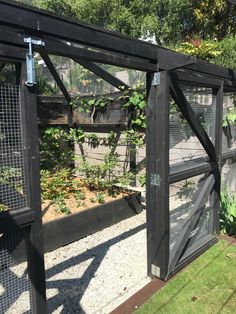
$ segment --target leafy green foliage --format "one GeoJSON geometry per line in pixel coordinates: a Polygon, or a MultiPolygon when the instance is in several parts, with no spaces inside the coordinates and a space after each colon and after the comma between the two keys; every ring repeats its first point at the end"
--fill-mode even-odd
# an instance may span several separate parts
{"type": "Polygon", "coordinates": [[[68,144],[68,140],[70,135],[65,129],[57,127],[49,127],[41,131],[40,146],[40,161],[42,169],[52,170],[56,171],[58,169],[65,168],[70,166],[74,158],[74,154],[71,148],[68,144]]]}
{"type": "Polygon", "coordinates": [[[210,61],[214,60],[216,57],[220,56],[222,52],[221,51],[218,44],[214,42],[204,41],[199,40],[201,39],[194,39],[189,42],[185,42],[181,44],[180,48],[176,49],[176,51],[186,54],[187,54],[210,61]]]}
{"type": "Polygon", "coordinates": [[[118,99],[123,102],[124,102],[123,108],[128,110],[131,114],[131,125],[132,129],[140,130],[141,129],[145,129],[146,127],[146,115],[145,111],[146,107],[146,99],[142,84],[134,90],[128,89],[130,90],[125,91],[121,97],[118,99]]]}
{"type": "MultiPolygon", "coordinates": [[[[235,22],[234,18],[236,9],[228,1],[222,0],[213,0],[209,1],[201,0],[197,1],[181,0],[151,0],[147,1],[139,0],[77,0],[73,1],[67,0],[60,1],[54,0],[31,0],[32,4],[82,21],[118,31],[132,37],[140,38],[141,37],[149,39],[154,37],[158,43],[168,45],[186,41],[186,39],[195,35],[203,39],[211,39],[215,38],[220,39],[235,33],[235,22]]],[[[23,2],[30,2],[30,0],[20,0],[23,2]]]]}
{"type": "Polygon", "coordinates": [[[140,175],[139,175],[138,179],[142,187],[145,186],[146,182],[146,174],[142,174],[140,175]]]}
{"type": "Polygon", "coordinates": [[[219,42],[218,48],[221,52],[215,59],[214,61],[215,63],[220,65],[231,69],[235,69],[236,65],[236,38],[233,36],[229,37],[227,37],[223,39],[223,40],[219,42]]]}
{"type": "Polygon", "coordinates": [[[57,207],[57,211],[66,215],[69,215],[71,213],[69,208],[66,205],[64,197],[62,195],[58,195],[54,200],[55,204],[56,202],[57,207]]]}
{"type": "Polygon", "coordinates": [[[96,193],[95,197],[90,198],[90,200],[92,203],[96,203],[96,202],[100,204],[101,204],[105,203],[105,199],[103,194],[99,193],[96,193]]]}
{"type": "Polygon", "coordinates": [[[220,226],[222,231],[229,234],[230,235],[236,235],[236,196],[231,193],[226,189],[224,189],[221,193],[221,200],[220,219],[220,226]]]}
{"type": "Polygon", "coordinates": [[[41,173],[41,189],[42,197],[45,201],[46,199],[50,200],[54,200],[58,198],[66,198],[68,194],[68,193],[72,193],[75,191],[76,187],[71,177],[71,170],[69,169],[62,169],[54,173],[53,173],[47,170],[41,170],[40,175],[41,173]]]}
{"type": "Polygon", "coordinates": [[[75,193],[75,198],[78,200],[85,200],[86,198],[86,197],[85,193],[81,190],[76,190],[75,193]]]}

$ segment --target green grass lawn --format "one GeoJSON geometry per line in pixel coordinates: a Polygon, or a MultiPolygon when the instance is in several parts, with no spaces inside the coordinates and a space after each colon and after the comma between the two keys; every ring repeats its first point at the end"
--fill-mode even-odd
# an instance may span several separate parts
{"type": "Polygon", "coordinates": [[[230,245],[225,241],[220,241],[197,259],[170,281],[146,303],[135,312],[136,314],[167,313],[175,314],[179,313],[183,314],[188,313],[192,314],[196,313],[201,314],[208,313],[236,313],[236,246],[230,245]]]}

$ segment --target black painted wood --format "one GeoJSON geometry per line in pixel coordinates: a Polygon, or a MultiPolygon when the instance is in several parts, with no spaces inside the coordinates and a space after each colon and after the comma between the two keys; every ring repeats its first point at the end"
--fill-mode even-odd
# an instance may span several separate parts
{"type": "Polygon", "coordinates": [[[169,171],[169,106],[170,100],[169,77],[168,72],[160,72],[160,85],[153,85],[154,81],[153,78],[154,74],[147,75],[147,97],[148,101],[147,110],[146,154],[146,166],[147,172],[146,180],[147,234],[147,246],[148,274],[151,276],[156,276],[164,280],[168,272],[169,254],[169,185],[168,181],[169,171]]]}
{"type": "Polygon", "coordinates": [[[212,163],[208,161],[203,158],[198,158],[200,159],[196,159],[193,161],[187,161],[180,164],[174,165],[170,167],[169,185],[179,181],[199,175],[204,173],[213,171],[216,167],[217,167],[215,163],[212,163]]]}
{"type": "Polygon", "coordinates": [[[74,58],[73,60],[89,70],[90,71],[109,83],[113,86],[122,91],[129,89],[129,86],[116,77],[111,74],[107,71],[101,67],[92,62],[80,60],[81,59],[74,58]]]}
{"type": "Polygon", "coordinates": [[[34,211],[34,222],[30,225],[30,230],[26,237],[27,258],[28,266],[28,272],[32,287],[32,295],[33,309],[34,313],[41,314],[47,313],[46,296],[45,271],[44,264],[43,237],[41,204],[40,181],[39,151],[38,144],[37,113],[35,87],[30,88],[25,86],[26,76],[26,66],[23,62],[21,70],[21,102],[23,121],[22,125],[24,137],[24,163],[25,167],[24,168],[25,174],[27,202],[30,209],[34,211]]]}
{"type": "Polygon", "coordinates": [[[77,21],[62,17],[31,7],[30,8],[14,1],[6,1],[0,0],[0,19],[1,23],[7,26],[25,30],[39,36],[45,35],[49,35],[55,38],[85,44],[107,50],[119,52],[155,61],[157,58],[157,49],[155,45],[139,40],[129,38],[113,31],[109,31],[101,28],[77,22],[77,21]]]}
{"type": "MultiPolygon", "coordinates": [[[[118,54],[113,52],[109,52],[98,50],[90,50],[86,47],[82,48],[66,44],[64,41],[59,41],[54,39],[49,36],[43,36],[43,40],[49,54],[72,58],[78,58],[99,63],[114,65],[138,70],[143,71],[156,71],[157,67],[156,63],[145,60],[138,58],[122,54],[118,54]]],[[[24,38],[27,37],[23,34],[11,31],[4,29],[2,29],[0,33],[0,42],[10,45],[14,47],[19,47],[28,48],[26,43],[24,43],[24,38]]],[[[34,51],[39,51],[41,47],[34,46],[34,51]]],[[[34,36],[35,39],[37,36],[34,36]]]]}
{"type": "Polygon", "coordinates": [[[21,62],[25,60],[26,50],[22,48],[16,47],[11,46],[0,43],[0,60],[3,60],[7,62],[21,62]]]}

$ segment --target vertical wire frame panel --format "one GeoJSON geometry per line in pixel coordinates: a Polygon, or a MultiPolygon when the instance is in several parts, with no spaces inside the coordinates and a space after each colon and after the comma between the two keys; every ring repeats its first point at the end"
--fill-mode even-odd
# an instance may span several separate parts
{"type": "MultiPolygon", "coordinates": [[[[23,118],[20,88],[18,85],[8,85],[0,85],[0,203],[0,211],[8,210],[13,211],[23,209],[27,207],[26,188],[24,147],[23,140],[24,136],[23,127],[23,118]]],[[[0,235],[0,313],[30,313],[33,311],[32,302],[32,287],[28,275],[26,263],[17,266],[14,259],[15,254],[20,244],[26,252],[25,239],[29,233],[29,227],[15,228],[1,234],[0,235]]]]}
{"type": "MultiPolygon", "coordinates": [[[[26,235],[29,231],[28,228],[23,228],[15,231],[5,233],[0,235],[0,313],[12,314],[13,313],[33,313],[32,300],[32,292],[31,283],[28,276],[26,263],[16,265],[14,258],[14,253],[17,249],[18,245],[22,242],[26,235]]],[[[24,244],[25,249],[25,241],[24,244]]]]}
{"type": "Polygon", "coordinates": [[[20,88],[16,85],[2,85],[0,88],[0,210],[15,210],[25,208],[27,205],[25,194],[24,160],[23,147],[22,117],[20,101],[20,88]]]}

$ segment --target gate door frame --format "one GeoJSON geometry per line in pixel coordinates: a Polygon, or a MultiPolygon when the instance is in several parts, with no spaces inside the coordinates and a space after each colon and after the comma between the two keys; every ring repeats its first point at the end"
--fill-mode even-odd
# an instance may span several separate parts
{"type": "MultiPolygon", "coordinates": [[[[20,94],[20,102],[22,117],[22,134],[24,167],[25,189],[24,194],[26,198],[27,207],[23,208],[0,212],[0,233],[9,238],[15,232],[22,230],[24,231],[23,241],[25,241],[27,266],[29,279],[31,288],[30,295],[33,314],[34,313],[42,314],[47,313],[46,296],[45,270],[44,263],[43,238],[40,185],[40,171],[39,158],[38,135],[37,108],[35,88],[26,86],[25,82],[27,77],[25,59],[25,50],[14,47],[7,46],[0,44],[1,53],[0,60],[1,64],[6,64],[11,63],[15,65],[16,81],[16,85],[19,86],[20,94]]],[[[15,248],[11,248],[12,254],[15,248]]]]}
{"type": "Polygon", "coordinates": [[[193,72],[175,71],[163,71],[147,74],[147,97],[148,101],[147,112],[147,186],[147,240],[148,274],[166,280],[210,247],[217,242],[217,236],[219,232],[220,183],[221,181],[220,168],[221,162],[222,122],[224,79],[201,75],[197,75],[193,72]],[[177,239],[177,244],[171,255],[170,252],[170,219],[169,188],[171,184],[196,176],[209,173],[194,205],[189,219],[185,224],[181,233],[177,239]],[[185,162],[178,165],[170,166],[169,160],[170,128],[169,118],[170,112],[170,102],[171,98],[175,102],[179,111],[198,139],[207,154],[207,158],[203,158],[198,163],[185,162]],[[197,117],[181,89],[180,83],[200,87],[212,88],[212,93],[214,97],[214,101],[213,105],[216,109],[214,114],[215,126],[214,142],[213,144],[197,117]],[[212,210],[212,224],[213,228],[212,233],[201,243],[194,243],[191,247],[191,251],[184,259],[183,256],[190,237],[195,228],[201,216],[202,210],[209,197],[212,210]]]}

